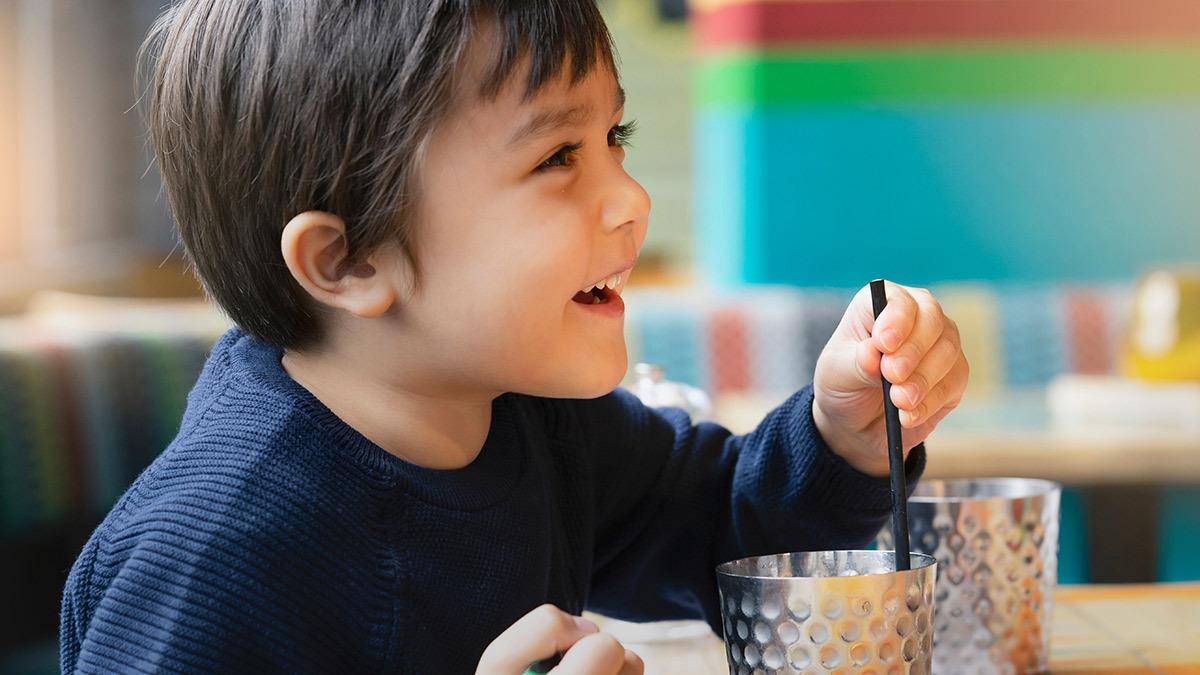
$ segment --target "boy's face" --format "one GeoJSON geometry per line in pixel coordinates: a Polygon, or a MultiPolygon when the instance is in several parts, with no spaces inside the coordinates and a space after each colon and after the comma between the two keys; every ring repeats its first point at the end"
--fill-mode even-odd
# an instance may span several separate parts
{"type": "Polygon", "coordinates": [[[462,103],[430,137],[418,179],[420,211],[416,233],[422,284],[418,292],[405,301],[399,312],[421,337],[426,352],[463,384],[543,396],[589,398],[607,393],[619,383],[627,368],[623,304],[610,290],[605,304],[582,304],[580,291],[619,273],[621,290],[644,241],[650,204],[646,191],[623,170],[624,148],[619,144],[624,96],[611,72],[599,66],[573,87],[565,75],[541,88],[535,97],[522,101],[524,77],[513,77],[495,100],[477,99],[462,103]]]}

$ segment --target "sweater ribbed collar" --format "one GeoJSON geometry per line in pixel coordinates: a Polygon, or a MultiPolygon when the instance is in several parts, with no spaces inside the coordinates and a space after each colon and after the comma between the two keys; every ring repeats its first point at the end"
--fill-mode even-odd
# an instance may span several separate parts
{"type": "MultiPolygon", "coordinates": [[[[289,376],[282,366],[282,350],[246,334],[235,326],[217,346],[228,345],[228,363],[234,374],[244,374],[265,388],[280,395],[324,431],[344,457],[386,478],[398,488],[436,506],[457,510],[481,510],[509,495],[525,468],[525,435],[521,427],[522,417],[518,408],[518,394],[505,394],[493,400],[491,426],[480,453],[472,463],[460,469],[442,470],[421,467],[392,455],[343,421],[308,390],[289,376]]],[[[221,356],[214,352],[213,359],[221,356]]]]}

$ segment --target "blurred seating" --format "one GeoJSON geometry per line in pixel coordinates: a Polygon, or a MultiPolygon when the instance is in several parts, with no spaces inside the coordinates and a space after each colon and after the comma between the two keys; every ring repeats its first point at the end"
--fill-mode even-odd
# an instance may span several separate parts
{"type": "Polygon", "coordinates": [[[56,672],[57,651],[54,647],[61,590],[66,574],[90,532],[133,479],[174,438],[188,393],[212,344],[229,323],[202,301],[132,300],[43,293],[32,300],[27,314],[0,319],[0,553],[0,578],[5,578],[4,603],[0,603],[0,672],[39,673],[56,672]]]}
{"type": "Polygon", "coordinates": [[[176,433],[186,397],[212,343],[229,324],[204,302],[108,299],[49,293],[36,297],[28,314],[0,322],[0,534],[18,534],[47,523],[70,519],[92,520],[105,512],[136,476],[176,433]]]}

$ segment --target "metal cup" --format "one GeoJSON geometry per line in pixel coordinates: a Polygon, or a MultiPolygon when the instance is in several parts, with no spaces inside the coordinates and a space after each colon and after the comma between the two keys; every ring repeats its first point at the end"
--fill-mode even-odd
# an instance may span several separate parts
{"type": "Polygon", "coordinates": [[[912,554],[911,570],[896,572],[894,552],[877,551],[826,551],[782,554],[747,558],[724,563],[716,567],[730,675],[849,673],[888,675],[929,674],[933,651],[932,624],[936,562],[930,555],[912,554]]]}
{"type": "MultiPolygon", "coordinates": [[[[1050,481],[1016,478],[975,479],[922,481],[908,503],[911,550],[935,556],[939,560],[934,641],[937,652],[933,672],[950,675],[1037,673],[1048,669],[1052,601],[1056,580],[1061,486],[1050,481]]],[[[891,548],[891,533],[885,529],[878,537],[880,548],[891,548]]]]}

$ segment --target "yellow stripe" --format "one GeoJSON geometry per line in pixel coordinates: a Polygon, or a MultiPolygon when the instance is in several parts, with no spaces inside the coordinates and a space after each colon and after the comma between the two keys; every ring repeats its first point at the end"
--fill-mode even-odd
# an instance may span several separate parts
{"type": "Polygon", "coordinates": [[[963,284],[936,289],[936,294],[947,315],[953,318],[959,327],[962,350],[967,357],[971,367],[971,375],[968,387],[970,393],[987,394],[1003,387],[1004,383],[1003,351],[1000,342],[1000,329],[998,315],[998,301],[994,291],[986,287],[963,284]]]}

